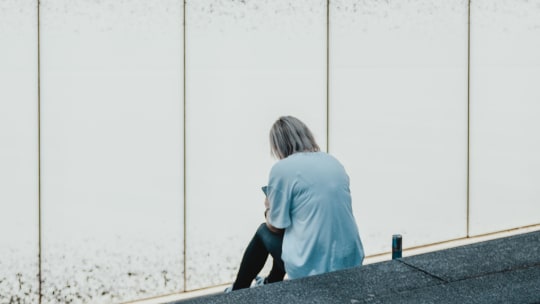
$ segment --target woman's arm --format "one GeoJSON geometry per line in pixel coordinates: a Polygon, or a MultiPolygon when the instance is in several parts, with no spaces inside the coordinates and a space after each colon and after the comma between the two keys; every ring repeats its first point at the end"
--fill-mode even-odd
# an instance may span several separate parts
{"type": "Polygon", "coordinates": [[[264,215],[265,215],[266,223],[266,225],[271,232],[277,233],[281,233],[285,230],[284,229],[280,229],[275,227],[271,225],[268,219],[268,215],[270,208],[268,198],[266,198],[265,201],[265,207],[266,207],[264,215]]]}

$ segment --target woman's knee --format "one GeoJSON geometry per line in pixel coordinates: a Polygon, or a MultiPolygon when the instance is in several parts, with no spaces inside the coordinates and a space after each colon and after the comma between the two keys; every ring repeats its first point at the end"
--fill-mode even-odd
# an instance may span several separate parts
{"type": "Polygon", "coordinates": [[[256,232],[258,234],[264,234],[269,233],[271,232],[267,226],[266,223],[261,223],[256,232]]]}

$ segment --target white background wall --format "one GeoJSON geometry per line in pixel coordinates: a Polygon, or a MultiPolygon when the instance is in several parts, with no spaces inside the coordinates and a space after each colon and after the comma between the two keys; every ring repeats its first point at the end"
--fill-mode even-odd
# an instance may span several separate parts
{"type": "Polygon", "coordinates": [[[38,273],[42,278],[42,302],[117,302],[206,287],[233,281],[243,250],[263,217],[263,196],[260,190],[273,163],[268,146],[268,129],[279,115],[296,115],[310,125],[320,145],[342,160],[351,178],[353,206],[367,254],[389,252],[392,233],[403,233],[405,248],[540,223],[540,142],[538,137],[540,104],[540,1],[471,0],[458,0],[362,1],[342,0],[328,1],[246,1],[204,0],[124,1],[42,0],[38,11],[37,1],[3,0],[0,9],[0,304],[18,298],[32,304],[39,298],[38,273]]]}
{"type": "Polygon", "coordinates": [[[112,302],[173,292],[183,288],[183,125],[182,86],[183,80],[182,1],[113,1],[105,2],[42,0],[40,13],[41,97],[41,194],[43,243],[42,247],[44,303],[56,303],[80,298],[89,302],[112,302]]]}
{"type": "Polygon", "coordinates": [[[471,145],[470,196],[471,218],[470,224],[471,234],[480,234],[538,223],[540,215],[540,121],[540,21],[540,1],[493,1],[479,0],[473,2],[471,8],[471,17],[474,22],[471,27],[471,145]]]}
{"type": "Polygon", "coordinates": [[[37,31],[37,13],[35,1],[0,1],[0,303],[10,302],[10,298],[16,299],[21,298],[28,303],[36,302],[38,298],[38,250],[38,114],[37,31]]]}
{"type": "Polygon", "coordinates": [[[467,204],[467,41],[468,2],[463,0],[443,1],[370,1],[366,7],[355,7],[355,1],[340,1],[331,7],[330,58],[330,151],[343,161],[351,176],[351,190],[355,200],[355,211],[368,255],[389,250],[389,237],[394,233],[402,234],[407,246],[417,246],[466,236],[467,204]]]}
{"type": "Polygon", "coordinates": [[[187,228],[186,260],[187,288],[192,289],[233,280],[242,252],[258,225],[263,222],[264,196],[260,188],[265,185],[272,162],[268,141],[269,128],[278,116],[288,113],[303,118],[313,129],[322,146],[326,146],[326,1],[270,1],[261,6],[252,1],[247,3],[206,0],[189,2],[186,8],[187,33],[186,38],[186,175],[187,228]]]}

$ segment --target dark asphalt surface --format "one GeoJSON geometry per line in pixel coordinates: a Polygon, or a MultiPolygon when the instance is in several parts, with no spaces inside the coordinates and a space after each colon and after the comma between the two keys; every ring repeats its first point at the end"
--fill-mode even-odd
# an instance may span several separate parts
{"type": "Polygon", "coordinates": [[[349,304],[360,303],[511,303],[540,303],[540,231],[529,233],[413,256],[315,276],[236,291],[228,294],[216,294],[174,302],[180,304],[227,303],[233,304],[254,303],[345,303],[349,304]]]}

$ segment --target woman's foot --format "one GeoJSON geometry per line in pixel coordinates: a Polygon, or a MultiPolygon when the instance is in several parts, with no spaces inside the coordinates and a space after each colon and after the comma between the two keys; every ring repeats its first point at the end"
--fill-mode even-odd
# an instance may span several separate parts
{"type": "MultiPolygon", "coordinates": [[[[255,280],[254,278],[254,283],[252,284],[250,288],[261,286],[267,284],[267,282],[266,278],[258,276],[256,276],[255,280]]],[[[233,285],[229,286],[230,287],[225,288],[224,293],[230,293],[232,290],[233,292],[233,285]]]]}
{"type": "Polygon", "coordinates": [[[255,283],[250,287],[256,287],[261,286],[266,284],[266,278],[258,276],[256,276],[255,281],[255,283]]]}

